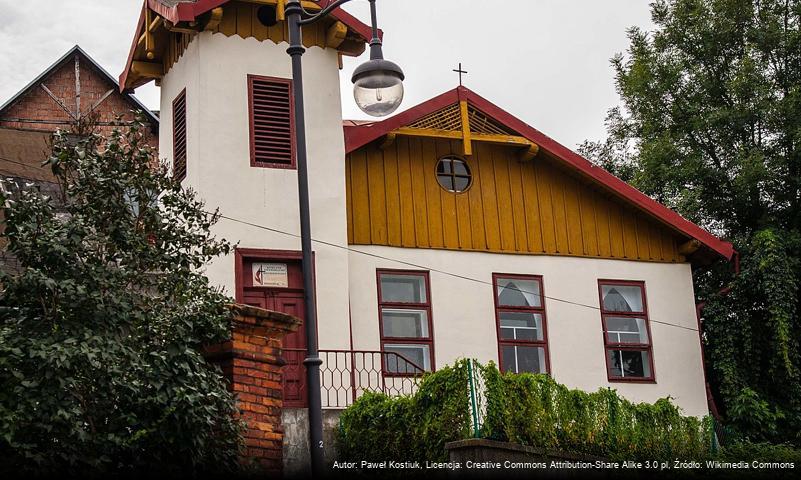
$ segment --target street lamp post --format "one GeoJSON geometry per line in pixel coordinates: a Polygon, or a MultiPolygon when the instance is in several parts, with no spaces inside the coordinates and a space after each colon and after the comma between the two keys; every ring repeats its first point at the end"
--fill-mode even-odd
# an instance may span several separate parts
{"type": "MultiPolygon", "coordinates": [[[[305,316],[305,330],[307,346],[307,355],[303,362],[306,368],[309,416],[309,428],[312,475],[319,476],[325,471],[324,458],[320,380],[320,366],[322,362],[318,353],[317,320],[313,274],[310,211],[302,70],[301,58],[305,50],[302,44],[302,26],[319,21],[336,8],[351,0],[337,0],[319,12],[313,15],[304,10],[299,0],[288,0],[285,9],[285,16],[288,21],[290,46],[287,50],[292,62],[292,73],[300,219],[305,316]]],[[[377,31],[375,0],[370,0],[372,36],[370,42],[370,60],[356,69],[353,76],[354,96],[358,106],[366,113],[373,116],[383,116],[393,112],[399,106],[403,96],[403,73],[397,65],[383,59],[381,44],[377,31]]]]}

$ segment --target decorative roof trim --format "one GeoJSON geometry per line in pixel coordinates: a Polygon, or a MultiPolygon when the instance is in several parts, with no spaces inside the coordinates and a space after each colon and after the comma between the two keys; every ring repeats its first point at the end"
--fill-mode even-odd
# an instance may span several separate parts
{"type": "MultiPolygon", "coordinates": [[[[199,16],[232,0],[198,0],[195,2],[181,2],[171,6],[166,4],[161,0],[146,0],[146,3],[149,8],[173,23],[177,23],[181,21],[190,21],[194,20],[199,16]]],[[[365,24],[339,7],[330,12],[334,18],[340,21],[360,35],[368,42],[372,34],[371,26],[365,24]]],[[[321,0],[317,2],[321,8],[326,8],[333,0],[321,0]]]]}
{"type": "MultiPolygon", "coordinates": [[[[145,9],[148,8],[172,23],[176,24],[182,21],[192,21],[201,15],[215,8],[222,6],[232,0],[198,0],[194,2],[181,2],[173,4],[167,4],[160,0],[144,0],[124,71],[119,75],[119,85],[122,90],[126,89],[127,82],[136,50],[139,36],[144,27],[145,9]]],[[[365,24],[339,7],[330,12],[331,17],[341,22],[368,42],[373,34],[370,26],[365,24]]],[[[317,2],[322,9],[329,5],[333,0],[321,0],[317,2]]],[[[383,32],[379,28],[378,37],[383,38],[383,32]]],[[[136,88],[137,84],[129,87],[136,88]]]]}
{"type": "Polygon", "coordinates": [[[635,188],[532,127],[465,87],[459,86],[383,121],[363,124],[352,122],[343,124],[347,154],[394,130],[412,123],[431,113],[463,100],[467,101],[470,105],[531,141],[560,161],[594,182],[603,186],[617,196],[682,234],[701,242],[704,246],[728,260],[732,258],[735,252],[732,244],[715,236],[701,227],[687,220],[674,211],[649,197],[635,188]]]}

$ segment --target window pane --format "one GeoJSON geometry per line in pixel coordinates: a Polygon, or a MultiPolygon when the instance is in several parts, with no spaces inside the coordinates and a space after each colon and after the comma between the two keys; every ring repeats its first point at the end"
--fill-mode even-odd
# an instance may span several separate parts
{"type": "Polygon", "coordinates": [[[645,351],[607,350],[609,374],[611,377],[630,378],[649,378],[651,377],[649,352],[645,351]]]}
{"type": "Polygon", "coordinates": [[[437,176],[439,184],[444,188],[450,191],[454,191],[453,177],[449,175],[439,175],[437,176]]]}
{"type": "Polygon", "coordinates": [[[428,338],[428,323],[427,312],[423,310],[399,309],[392,309],[382,308],[383,332],[384,337],[404,337],[409,338],[413,337],[424,338],[428,338]]]}
{"type": "Polygon", "coordinates": [[[437,168],[437,173],[442,174],[448,174],[452,173],[452,169],[451,162],[447,159],[443,159],[438,163],[437,168]]]}
{"type": "Polygon", "coordinates": [[[456,175],[460,175],[467,176],[469,175],[469,172],[465,163],[460,160],[454,160],[453,163],[453,170],[456,175]]]}
{"type": "Polygon", "coordinates": [[[542,327],[542,317],[540,314],[524,312],[499,312],[500,328],[500,335],[501,339],[507,339],[537,341],[542,341],[544,338],[542,327]]]}
{"type": "Polygon", "coordinates": [[[469,185],[469,178],[465,177],[455,177],[454,180],[455,184],[453,190],[457,192],[461,192],[467,189],[469,185]]]}
{"type": "Polygon", "coordinates": [[[601,285],[604,310],[608,311],[625,312],[643,312],[643,302],[642,289],[640,286],[628,285],[601,285]]]}
{"type": "Polygon", "coordinates": [[[621,317],[607,316],[605,320],[607,332],[607,338],[608,342],[619,343],[633,343],[648,344],[648,335],[644,318],[621,317]]]}
{"type": "Polygon", "coordinates": [[[390,274],[381,274],[381,300],[384,302],[427,303],[425,285],[425,277],[418,275],[390,274]]]}
{"type": "Polygon", "coordinates": [[[515,346],[510,346],[505,345],[501,347],[502,361],[502,368],[504,372],[517,372],[516,355],[515,346]]]}
{"type": "Polygon", "coordinates": [[[430,350],[428,345],[404,344],[384,344],[384,351],[388,354],[384,355],[386,372],[395,373],[417,373],[418,371],[414,365],[424,369],[426,371],[431,371],[430,360],[430,350]],[[415,365],[409,364],[410,361],[415,365]]]}
{"type": "Polygon", "coordinates": [[[503,345],[501,348],[503,367],[504,372],[509,371],[516,373],[522,373],[526,372],[533,373],[547,373],[544,347],[503,345]]]}
{"type": "Polygon", "coordinates": [[[498,304],[502,306],[531,307],[541,307],[541,294],[539,281],[522,279],[498,278],[497,283],[498,304]]]}

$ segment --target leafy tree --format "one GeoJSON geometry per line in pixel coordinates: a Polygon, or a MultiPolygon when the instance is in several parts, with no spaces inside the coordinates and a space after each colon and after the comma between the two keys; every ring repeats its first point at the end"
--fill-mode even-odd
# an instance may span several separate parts
{"type": "Polygon", "coordinates": [[[124,132],[116,131],[107,138],[91,133],[56,133],[49,163],[60,185],[62,199],[49,198],[30,188],[0,194],[5,210],[5,238],[22,267],[18,273],[0,272],[0,472],[51,474],[103,473],[148,470],[189,474],[193,472],[235,468],[241,433],[234,402],[218,369],[206,363],[199,350],[200,345],[225,339],[231,315],[226,305],[231,301],[199,272],[210,259],[231,249],[225,241],[214,239],[209,230],[218,218],[203,211],[203,204],[168,175],[165,166],[158,167],[140,124],[124,132]]]}
{"type": "Polygon", "coordinates": [[[612,62],[623,107],[611,110],[607,119],[608,139],[599,143],[585,142],[580,149],[587,156],[690,219],[733,241],[743,258],[743,272],[735,279],[731,269],[719,265],[697,276],[698,291],[708,302],[704,317],[708,369],[716,396],[732,427],[747,438],[801,442],[801,405],[799,297],[801,234],[801,0],[656,0],[650,5],[655,31],[629,29],[630,46],[626,55],[617,55],[612,62]],[[723,294],[717,293],[723,285],[728,287],[723,294]]]}

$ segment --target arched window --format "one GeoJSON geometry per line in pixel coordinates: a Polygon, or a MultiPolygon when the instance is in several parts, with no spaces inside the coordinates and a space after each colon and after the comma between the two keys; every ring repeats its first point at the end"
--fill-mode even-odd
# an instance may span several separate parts
{"type": "Polygon", "coordinates": [[[538,276],[495,274],[493,278],[495,296],[496,314],[499,348],[499,360],[502,371],[541,373],[546,373],[550,370],[548,364],[547,339],[544,299],[542,292],[542,278],[538,276]]]}
{"type": "Polygon", "coordinates": [[[652,349],[645,296],[644,283],[601,280],[599,284],[601,303],[601,310],[606,350],[606,361],[609,381],[654,381],[652,349]]]}

